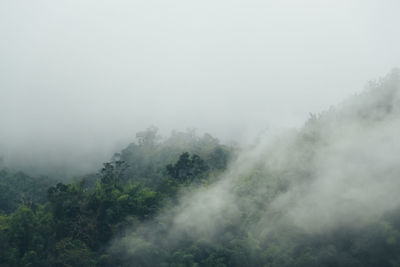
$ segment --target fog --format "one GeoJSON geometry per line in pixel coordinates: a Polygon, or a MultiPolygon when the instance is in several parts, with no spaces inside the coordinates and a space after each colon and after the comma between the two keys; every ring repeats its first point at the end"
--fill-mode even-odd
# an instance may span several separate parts
{"type": "Polygon", "coordinates": [[[107,159],[116,151],[134,139],[135,133],[151,125],[156,125],[164,135],[174,129],[196,128],[201,132],[208,132],[221,139],[243,141],[265,129],[300,127],[311,113],[317,113],[360,91],[369,80],[373,80],[385,74],[400,63],[398,26],[400,22],[397,12],[400,6],[399,1],[225,1],[172,1],[0,1],[0,150],[5,162],[19,161],[31,165],[75,166],[86,172],[107,159]]]}
{"type": "Polygon", "coordinates": [[[302,235],[330,240],[326,235],[337,230],[348,234],[355,229],[368,232],[368,227],[372,225],[372,229],[380,229],[384,216],[400,207],[398,192],[400,185],[398,164],[399,160],[400,145],[398,141],[400,105],[400,70],[395,70],[379,82],[372,84],[361,94],[353,97],[315,117],[311,117],[300,130],[271,131],[265,135],[260,137],[258,142],[241,154],[215,184],[201,187],[182,195],[176,207],[164,210],[155,220],[135,227],[133,234],[128,234],[120,238],[115,239],[110,249],[112,253],[119,253],[134,262],[144,261],[151,265],[147,252],[168,249],[174,251],[175,247],[182,247],[186,239],[205,242],[210,246],[224,239],[226,235],[234,233],[239,236],[244,229],[245,236],[251,239],[254,244],[246,244],[243,249],[253,251],[279,251],[278,258],[283,259],[287,253],[295,258],[295,252],[291,249],[303,246],[302,240],[297,237],[302,235]],[[165,232],[156,229],[157,222],[159,228],[167,224],[165,232]],[[278,237],[278,243],[274,237],[278,237]]]}

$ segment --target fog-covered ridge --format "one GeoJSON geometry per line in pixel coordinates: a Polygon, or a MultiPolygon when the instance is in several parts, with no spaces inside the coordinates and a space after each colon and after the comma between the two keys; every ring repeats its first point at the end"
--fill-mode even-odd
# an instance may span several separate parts
{"type": "Polygon", "coordinates": [[[69,182],[25,174],[3,166],[0,175],[0,264],[7,266],[180,266],[278,266],[297,267],[322,266],[393,267],[400,265],[400,230],[399,165],[400,145],[397,141],[400,123],[400,71],[396,69],[382,79],[370,83],[364,91],[318,114],[312,114],[302,127],[297,129],[268,130],[247,145],[225,144],[209,134],[198,134],[193,130],[177,132],[162,138],[155,126],[136,133],[136,140],[118,151],[97,171],[69,182]]]}
{"type": "Polygon", "coordinates": [[[299,127],[308,116],[308,112],[316,113],[360,90],[366,81],[383,75],[400,62],[400,36],[398,32],[400,3],[396,0],[373,0],[331,1],[311,0],[299,1],[221,0],[217,1],[153,0],[142,2],[122,0],[110,1],[85,0],[53,1],[46,0],[26,1],[0,1],[0,124],[0,153],[6,164],[32,172],[68,177],[95,170],[115,152],[121,149],[134,139],[135,133],[155,124],[165,137],[174,129],[196,128],[209,133],[223,141],[233,139],[240,142],[267,128],[286,127],[299,127]]]}
{"type": "MultiPolygon", "coordinates": [[[[325,236],[329,240],[329,234],[338,231],[349,231],[348,238],[358,231],[367,231],[368,227],[379,228],[384,218],[400,207],[400,200],[398,196],[400,185],[399,173],[400,147],[398,136],[400,129],[400,72],[396,69],[385,77],[376,82],[371,83],[363,92],[320,114],[311,116],[302,128],[298,130],[264,133],[252,147],[245,149],[215,184],[193,190],[182,196],[177,207],[167,209],[153,222],[136,227],[133,233],[114,241],[111,251],[134,261],[148,258],[150,251],[158,251],[179,249],[189,239],[211,244],[220,242],[227,235],[244,235],[242,242],[251,242],[243,248],[245,254],[253,252],[255,262],[268,262],[268,256],[263,255],[275,247],[286,250],[269,259],[275,261],[287,256],[303,245],[301,237],[325,236]]],[[[350,258],[350,251],[342,251],[350,258]]]]}

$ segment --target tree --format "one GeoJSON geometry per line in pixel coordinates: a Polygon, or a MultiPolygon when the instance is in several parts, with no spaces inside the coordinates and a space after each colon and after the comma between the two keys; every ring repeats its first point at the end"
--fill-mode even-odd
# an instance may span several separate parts
{"type": "Polygon", "coordinates": [[[180,156],[178,161],[173,165],[169,163],[166,167],[167,173],[172,177],[183,183],[191,181],[197,177],[199,177],[203,174],[209,169],[205,162],[198,155],[194,154],[191,157],[188,152],[183,152],[180,156]]]}
{"type": "Polygon", "coordinates": [[[155,146],[160,138],[160,137],[158,134],[157,136],[158,128],[154,126],[151,126],[144,131],[138,132],[136,135],[136,137],[140,146],[146,146],[151,147],[155,146]]]}

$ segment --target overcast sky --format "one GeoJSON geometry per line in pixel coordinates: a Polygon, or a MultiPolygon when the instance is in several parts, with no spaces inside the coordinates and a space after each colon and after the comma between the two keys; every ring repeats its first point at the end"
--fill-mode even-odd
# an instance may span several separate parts
{"type": "Polygon", "coordinates": [[[299,127],[307,117],[309,112],[317,113],[361,90],[368,81],[384,75],[392,68],[400,66],[400,2],[396,0],[360,0],[326,1],[322,0],[290,1],[221,0],[105,1],[95,0],[39,1],[0,0],[0,147],[4,153],[20,150],[35,156],[38,151],[66,151],[73,156],[76,150],[102,153],[114,146],[133,139],[135,132],[151,125],[157,125],[163,133],[175,129],[197,128],[201,132],[208,132],[223,139],[238,138],[267,127],[299,127]]]}

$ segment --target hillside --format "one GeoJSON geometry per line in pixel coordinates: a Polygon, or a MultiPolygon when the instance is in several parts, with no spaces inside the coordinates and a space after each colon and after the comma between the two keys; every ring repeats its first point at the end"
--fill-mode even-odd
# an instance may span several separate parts
{"type": "Polygon", "coordinates": [[[157,129],[153,127],[137,134],[137,140],[118,153],[96,174],[89,175],[72,184],[59,183],[47,189],[47,202],[33,199],[30,203],[19,203],[18,209],[0,216],[0,266],[373,266],[388,267],[400,266],[400,147],[398,136],[400,129],[400,72],[395,70],[379,81],[370,84],[365,91],[318,115],[312,115],[302,128],[295,130],[270,131],[259,137],[252,146],[243,148],[224,145],[210,135],[199,137],[192,132],[181,133],[176,132],[166,139],[158,136],[157,129]]]}

